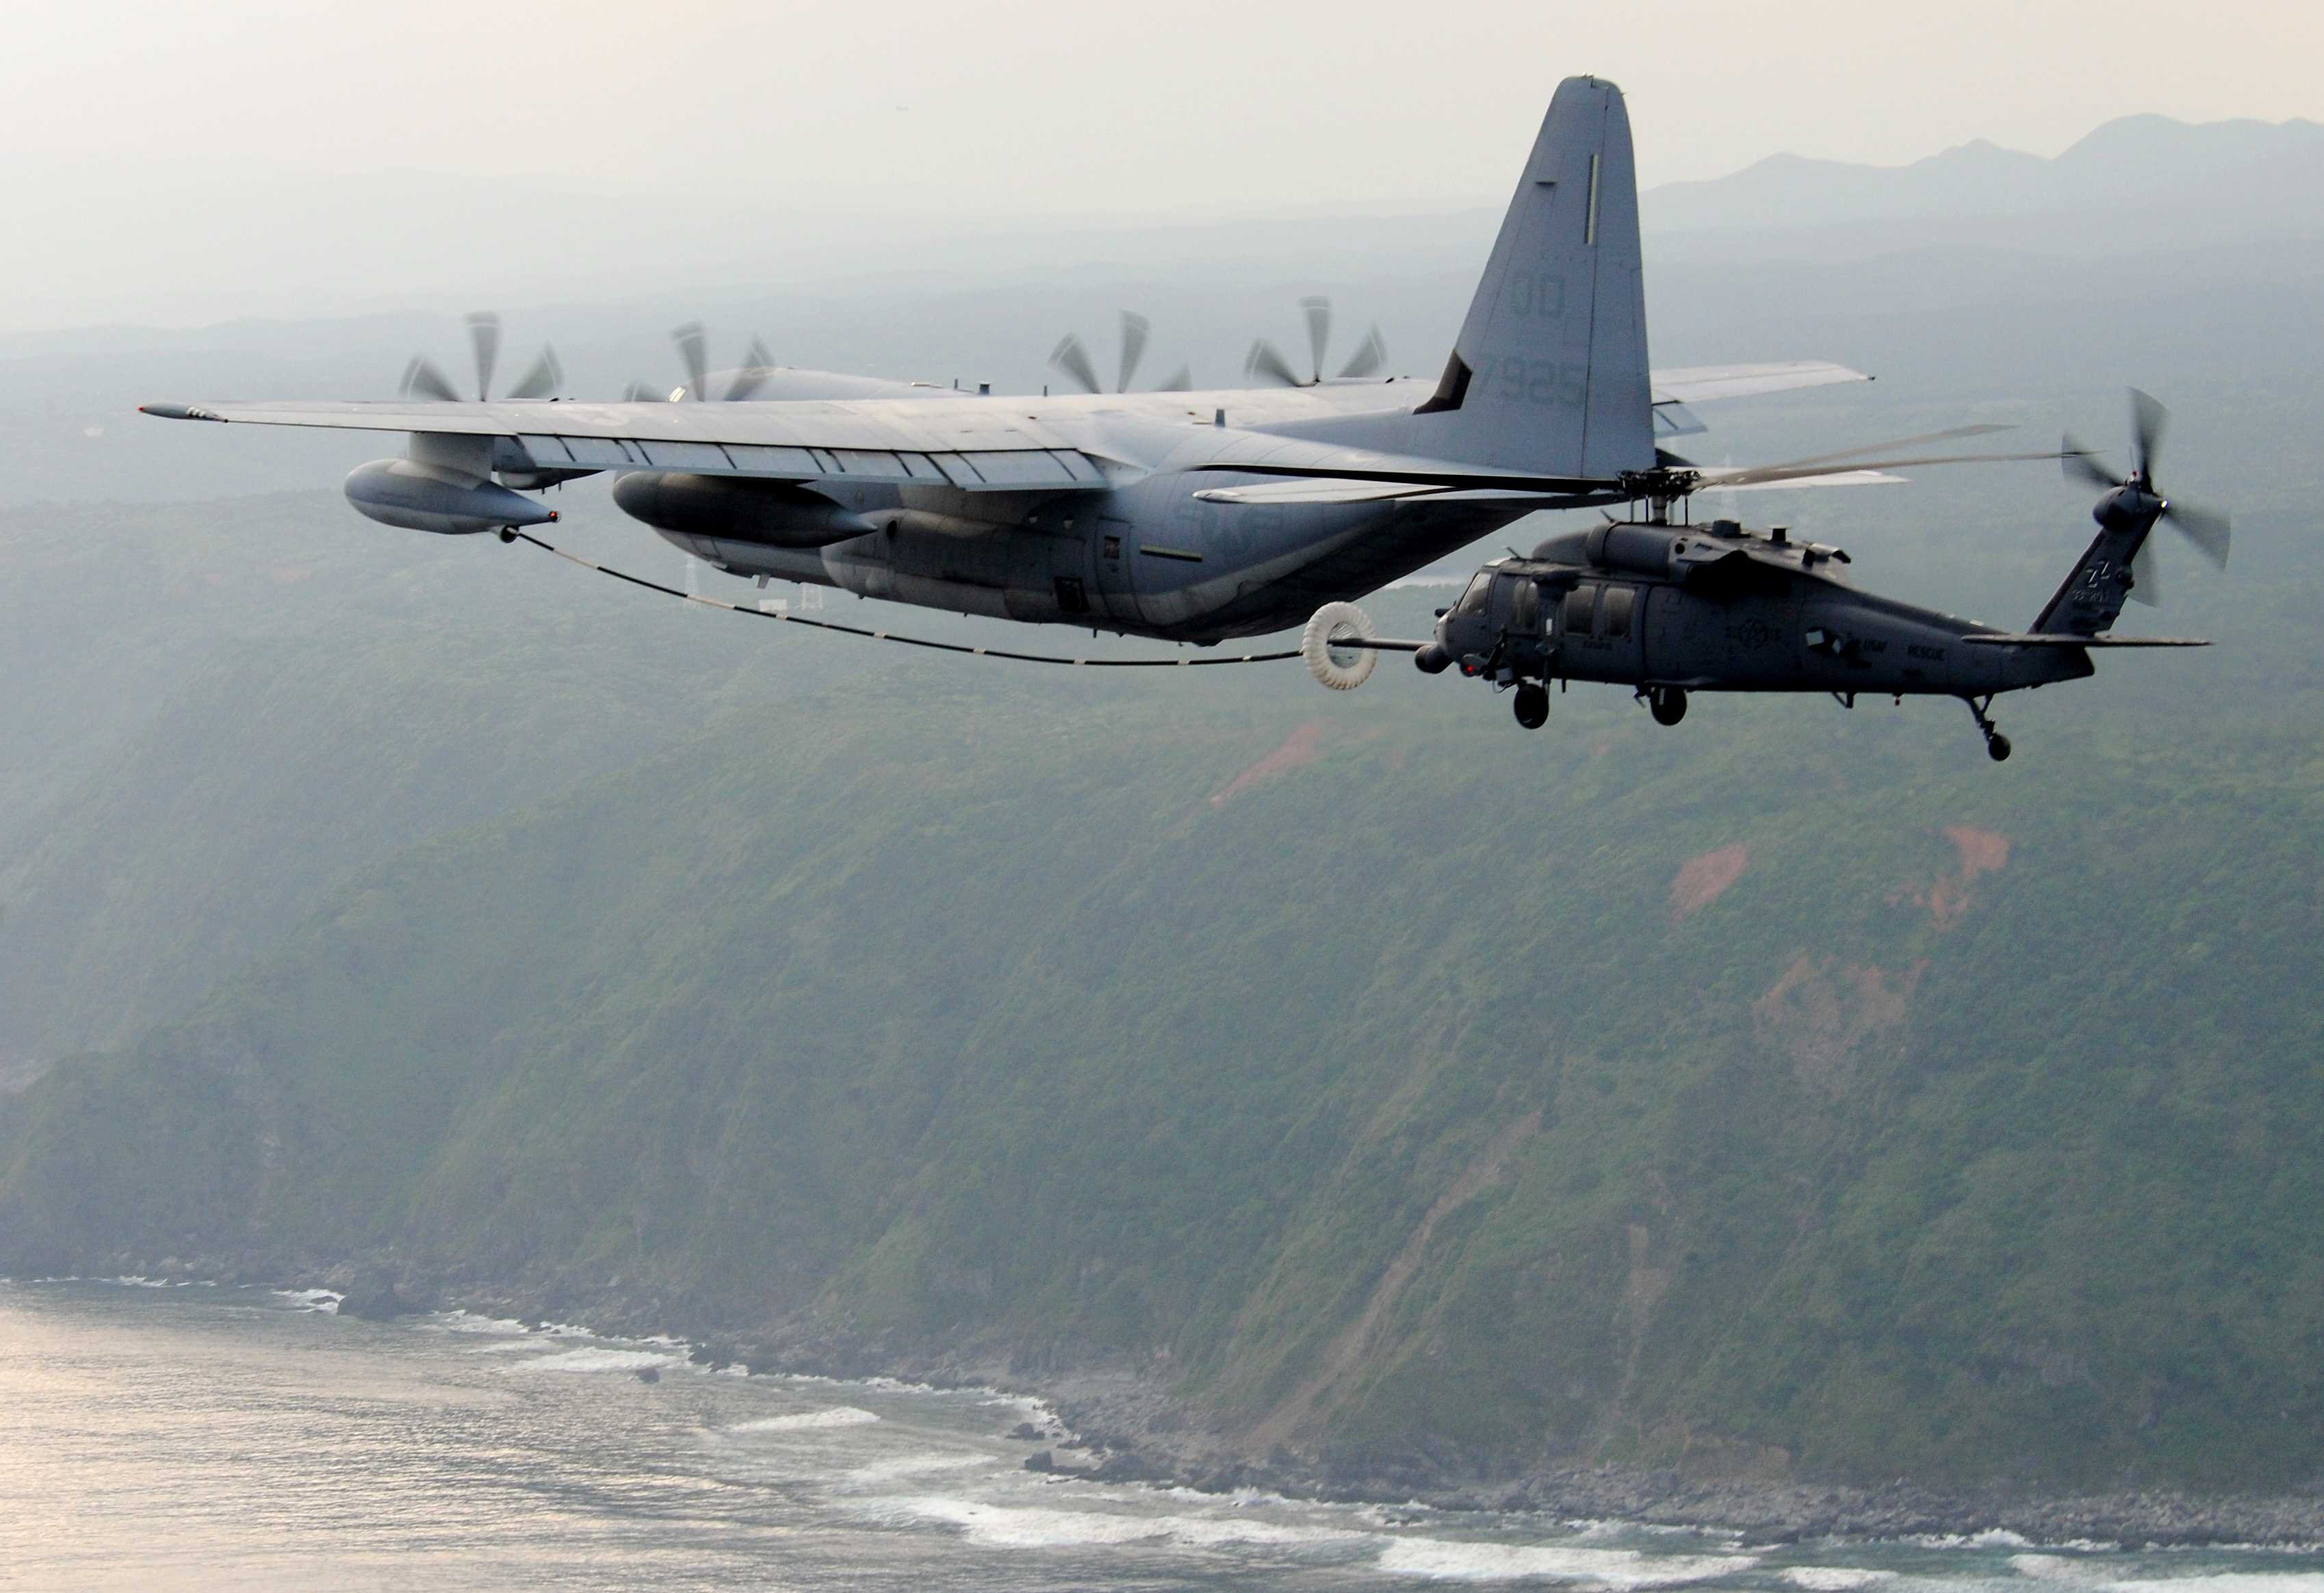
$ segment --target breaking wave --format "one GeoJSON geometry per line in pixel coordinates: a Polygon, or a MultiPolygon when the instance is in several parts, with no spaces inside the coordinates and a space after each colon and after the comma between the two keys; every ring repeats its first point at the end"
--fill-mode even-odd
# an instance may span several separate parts
{"type": "Polygon", "coordinates": [[[858,1426],[879,1423],[881,1418],[874,1413],[856,1407],[842,1405],[742,1422],[722,1430],[730,1433],[807,1431],[858,1426]]]}

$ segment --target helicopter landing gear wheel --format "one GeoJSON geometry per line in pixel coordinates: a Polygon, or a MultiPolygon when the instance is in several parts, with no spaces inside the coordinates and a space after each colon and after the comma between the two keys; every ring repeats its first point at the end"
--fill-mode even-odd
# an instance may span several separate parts
{"type": "Polygon", "coordinates": [[[1549,697],[1545,686],[1540,683],[1526,682],[1519,685],[1514,693],[1513,712],[1517,723],[1529,730],[1541,728],[1546,723],[1550,710],[1549,697]]]}
{"type": "Polygon", "coordinates": [[[1995,762],[2006,761],[2014,748],[2009,739],[1996,727],[1987,714],[1992,699],[1988,695],[1981,701],[1972,698],[1965,698],[1984,737],[1988,756],[1995,762]]]}
{"type": "Polygon", "coordinates": [[[1657,723],[1667,727],[1678,724],[1685,716],[1688,706],[1688,695],[1683,688],[1674,686],[1650,687],[1646,695],[1651,714],[1657,723]]]}

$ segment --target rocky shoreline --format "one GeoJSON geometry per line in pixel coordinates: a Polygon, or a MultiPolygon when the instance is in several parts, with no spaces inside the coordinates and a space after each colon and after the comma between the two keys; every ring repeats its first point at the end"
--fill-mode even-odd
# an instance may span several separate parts
{"type": "Polygon", "coordinates": [[[339,1292],[341,1313],[379,1320],[456,1308],[542,1325],[558,1321],[614,1337],[675,1336],[691,1343],[695,1360],[762,1374],[854,1378],[886,1377],[942,1387],[978,1386],[1041,1399],[1056,1413],[1057,1425],[1012,1435],[1052,1441],[1028,1467],[1061,1475],[1218,1492],[1257,1490],[1318,1500],[1628,1522],[1733,1533],[1750,1545],[1837,1539],[1964,1539],[2005,1533],[2035,1545],[2324,1547],[2324,1480],[2293,1493],[2213,1496],[2160,1487],[2073,1495],[2009,1484],[1951,1491],[1898,1478],[1883,1486],[1683,1472],[1609,1464],[1540,1466],[1512,1473],[1454,1449],[1303,1454],[1278,1448],[1261,1458],[1242,1454],[1204,1412],[1139,1367],[1091,1364],[1057,1349],[982,1340],[918,1346],[800,1321],[752,1330],[708,1321],[651,1294],[611,1287],[582,1296],[566,1289],[429,1278],[384,1263],[260,1266],[170,1257],[154,1263],[122,1255],[86,1269],[88,1273],[339,1292]]]}

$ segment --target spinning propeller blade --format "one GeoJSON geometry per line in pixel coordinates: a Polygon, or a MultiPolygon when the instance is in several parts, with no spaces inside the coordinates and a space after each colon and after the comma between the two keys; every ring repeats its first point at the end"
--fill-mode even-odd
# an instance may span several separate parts
{"type": "MultiPolygon", "coordinates": [[[[2163,494],[2153,483],[2160,443],[2169,428],[2170,410],[2149,394],[2134,387],[2130,391],[2134,474],[2126,480],[2116,476],[2068,435],[2062,441],[2061,457],[2067,475],[2112,492],[2132,486],[2162,499],[2161,517],[2217,568],[2225,568],[2231,547],[2231,518],[2163,494]]],[[[2151,538],[2133,561],[2134,598],[2144,603],[2158,602],[2157,567],[2151,538]]]]}
{"type": "Polygon", "coordinates": [[[1269,341],[1263,338],[1255,341],[1247,357],[1244,370],[1247,376],[1259,378],[1277,385],[1300,386],[1307,384],[1283,355],[1269,341]]]}
{"type": "Polygon", "coordinates": [[[2061,436],[2061,458],[2062,473],[2070,479],[2079,479],[2091,485],[2109,490],[2122,486],[2126,483],[2098,463],[2095,451],[2085,448],[2069,434],[2061,436]]]}
{"type": "Polygon", "coordinates": [[[762,389],[772,373],[773,358],[761,339],[754,337],[745,353],[745,366],[738,371],[722,396],[724,401],[740,401],[750,398],[762,389]]]}
{"type": "Polygon", "coordinates": [[[413,358],[406,367],[400,386],[400,396],[438,401],[460,402],[460,395],[438,367],[423,355],[413,358]]]}
{"type": "Polygon", "coordinates": [[[489,402],[490,384],[501,342],[501,323],[497,314],[489,310],[470,313],[466,318],[472,347],[477,379],[477,400],[489,402]]]}
{"type": "Polygon", "coordinates": [[[1150,333],[1150,324],[1146,318],[1124,309],[1120,314],[1121,330],[1121,349],[1118,392],[1128,393],[1138,364],[1146,348],[1150,333]]]}
{"type": "Polygon", "coordinates": [[[693,320],[672,330],[671,336],[688,372],[687,396],[696,401],[703,400],[706,370],[706,348],[705,329],[701,322],[693,320]]]}
{"type": "Polygon", "coordinates": [[[1182,392],[1191,391],[1194,386],[1190,365],[1183,365],[1154,391],[1165,392],[1182,392]]]}
{"type": "Polygon", "coordinates": [[[1311,375],[1307,384],[1319,384],[1323,379],[1322,372],[1332,323],[1332,303],[1326,296],[1310,296],[1300,300],[1306,319],[1312,352],[1311,375]]]}
{"type": "MultiPolygon", "coordinates": [[[[495,311],[476,311],[465,317],[475,373],[475,401],[491,402],[493,380],[502,343],[502,322],[495,311]]],[[[408,363],[399,390],[401,396],[437,401],[466,401],[439,367],[423,355],[408,363]]],[[[546,345],[508,397],[518,399],[538,399],[554,395],[564,376],[553,351],[546,345]]]]}
{"type": "Polygon", "coordinates": [[[1083,391],[1094,394],[1102,391],[1102,383],[1085,349],[1076,335],[1068,333],[1053,351],[1048,364],[1072,377],[1083,391]]]}
{"type": "Polygon", "coordinates": [[[2130,393],[2132,409],[2134,470],[2138,476],[2151,480],[2154,456],[2168,428],[2169,411],[2157,401],[2143,391],[2132,387],[2130,393]]]}
{"type": "Polygon", "coordinates": [[[513,400],[538,400],[554,396],[564,383],[563,373],[551,347],[544,345],[540,355],[506,396],[513,400]]]}
{"type": "Polygon", "coordinates": [[[2133,585],[2128,594],[2131,600],[2151,607],[2161,607],[2163,590],[2155,552],[2158,541],[2151,536],[2143,541],[2131,564],[2133,585]]]}
{"type": "Polygon", "coordinates": [[[1360,379],[1373,374],[1385,366],[1388,357],[1384,341],[1378,327],[1374,326],[1346,364],[1337,373],[1340,380],[1360,379]]]}

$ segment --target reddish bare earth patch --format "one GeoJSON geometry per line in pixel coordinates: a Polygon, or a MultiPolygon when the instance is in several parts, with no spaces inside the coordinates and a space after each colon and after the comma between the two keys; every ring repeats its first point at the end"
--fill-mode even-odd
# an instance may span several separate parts
{"type": "Polygon", "coordinates": [[[1911,998],[1925,963],[1916,962],[1894,978],[1879,968],[1845,964],[1833,958],[1813,959],[1803,953],[1752,1007],[1764,1038],[1789,1057],[1800,1082],[1832,1098],[1844,1092],[1868,1047],[1894,1035],[1905,1022],[1911,998]]]}
{"type": "Polygon", "coordinates": [[[1890,902],[1908,902],[1928,908],[1939,930],[1949,929],[1963,918],[1973,902],[1969,885],[1984,874],[1998,871],[2006,865],[2010,849],[2009,840],[1997,833],[1970,826],[1946,826],[1941,833],[1954,844],[1959,860],[1959,869],[1942,873],[1926,888],[1907,884],[1890,896],[1890,902]]]}
{"type": "Polygon", "coordinates": [[[1679,868],[1669,889],[1674,920],[1681,919],[1711,902],[1731,887],[1744,874],[1749,860],[1747,846],[1738,843],[1692,857],[1679,868]]]}
{"type": "Polygon", "coordinates": [[[1302,724],[1277,748],[1240,773],[1231,783],[1208,799],[1213,806],[1222,806],[1227,800],[1256,784],[1318,760],[1323,723],[1319,720],[1302,724]]]}

